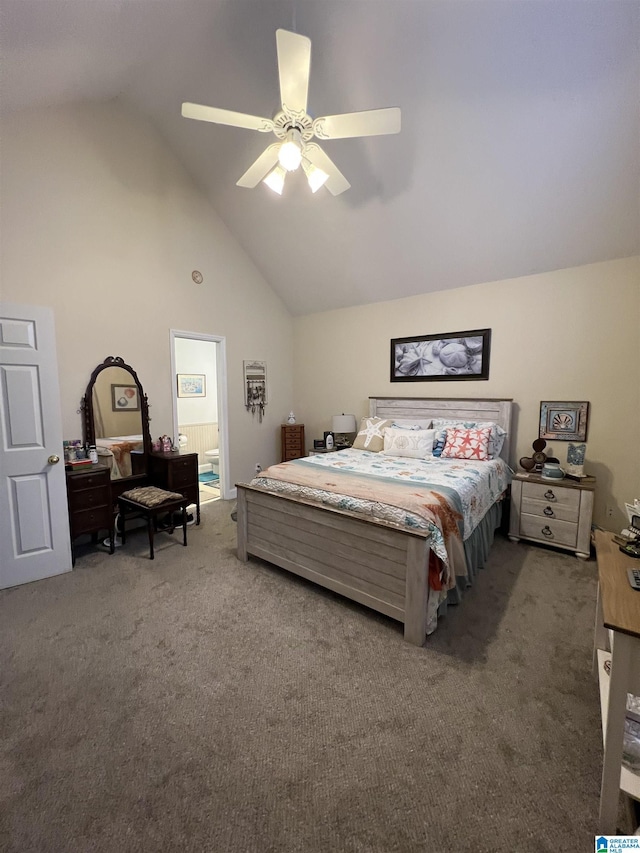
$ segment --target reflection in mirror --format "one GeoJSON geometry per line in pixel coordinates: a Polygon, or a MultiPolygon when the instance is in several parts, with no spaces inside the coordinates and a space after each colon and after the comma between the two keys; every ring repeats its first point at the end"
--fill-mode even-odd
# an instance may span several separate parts
{"type": "Polygon", "coordinates": [[[92,394],[95,439],[101,438],[127,436],[137,436],[139,441],[142,441],[142,423],[138,390],[129,372],[122,367],[109,367],[102,371],[96,379],[92,394]]]}
{"type": "Polygon", "coordinates": [[[109,357],[94,370],[84,398],[85,430],[85,441],[96,446],[99,463],[109,466],[112,481],[146,473],[146,455],[151,447],[148,424],[148,406],[146,396],[134,370],[119,357],[109,357]]]}

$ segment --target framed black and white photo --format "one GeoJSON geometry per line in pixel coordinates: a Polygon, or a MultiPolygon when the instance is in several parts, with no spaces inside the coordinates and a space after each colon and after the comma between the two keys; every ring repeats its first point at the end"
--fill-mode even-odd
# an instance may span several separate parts
{"type": "Polygon", "coordinates": [[[391,339],[391,382],[471,380],[487,380],[489,376],[489,364],[491,329],[474,330],[391,339]]]}
{"type": "Polygon", "coordinates": [[[586,440],[587,433],[589,402],[543,401],[540,405],[540,420],[539,437],[545,439],[568,441],[578,441],[582,442],[586,440]]]}

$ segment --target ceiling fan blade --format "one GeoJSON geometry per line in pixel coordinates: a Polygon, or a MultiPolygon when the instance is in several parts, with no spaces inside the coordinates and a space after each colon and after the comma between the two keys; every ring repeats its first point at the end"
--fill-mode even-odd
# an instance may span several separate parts
{"type": "Polygon", "coordinates": [[[241,177],[236,183],[239,187],[254,188],[278,162],[278,156],[281,143],[274,143],[265,150],[241,177]]]}
{"type": "Polygon", "coordinates": [[[322,117],[313,120],[313,133],[320,139],[330,139],[382,135],[399,133],[401,128],[401,111],[399,107],[363,111],[322,117]]]}
{"type": "Polygon", "coordinates": [[[278,28],[276,35],[278,64],[281,100],[283,109],[293,113],[306,113],[310,68],[311,43],[310,38],[278,28]]]}
{"type": "Polygon", "coordinates": [[[274,122],[270,119],[236,112],[218,108],[185,102],[182,106],[182,113],[183,117],[204,121],[265,132],[271,132],[274,128],[274,122]]]}
{"type": "Polygon", "coordinates": [[[319,146],[314,143],[310,143],[305,146],[303,154],[313,165],[324,172],[329,176],[324,186],[335,196],[350,188],[351,185],[333,162],[319,146]]]}

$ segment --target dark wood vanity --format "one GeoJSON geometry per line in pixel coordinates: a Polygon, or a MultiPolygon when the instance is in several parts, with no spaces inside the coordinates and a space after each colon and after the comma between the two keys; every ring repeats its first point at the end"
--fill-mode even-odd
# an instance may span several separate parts
{"type": "Polygon", "coordinates": [[[123,492],[139,486],[152,485],[183,494],[196,508],[196,523],[200,524],[200,506],[197,453],[152,452],[148,400],[136,372],[120,357],[109,356],[93,371],[82,402],[83,424],[83,439],[86,445],[97,447],[99,464],[77,471],[67,471],[67,487],[72,554],[75,539],[82,534],[91,534],[93,543],[97,542],[99,531],[107,532],[111,541],[110,554],[114,551],[115,519],[118,509],[117,499],[123,492]]]}

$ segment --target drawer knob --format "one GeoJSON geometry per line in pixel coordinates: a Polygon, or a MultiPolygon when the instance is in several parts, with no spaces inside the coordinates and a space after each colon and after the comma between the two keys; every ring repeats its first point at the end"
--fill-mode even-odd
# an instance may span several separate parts
{"type": "Polygon", "coordinates": [[[550,501],[556,500],[556,497],[554,493],[551,489],[548,489],[545,493],[544,495],[545,499],[549,500],[550,501]]]}
{"type": "Polygon", "coordinates": [[[544,508],[543,512],[546,516],[551,517],[555,517],[553,509],[549,506],[548,506],[544,508]]]}
{"type": "Polygon", "coordinates": [[[553,533],[547,524],[541,531],[544,536],[547,537],[553,537],[553,533]]]}

